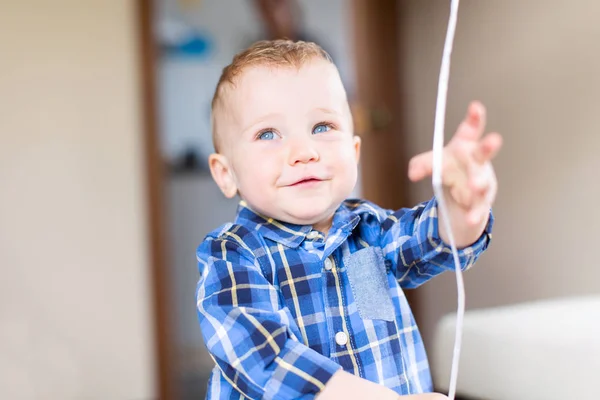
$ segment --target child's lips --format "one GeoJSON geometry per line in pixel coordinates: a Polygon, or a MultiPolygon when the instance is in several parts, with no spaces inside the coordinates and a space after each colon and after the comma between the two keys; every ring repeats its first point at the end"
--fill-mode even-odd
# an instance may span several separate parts
{"type": "Polygon", "coordinates": [[[325,180],[315,176],[308,176],[291,183],[292,184],[286,185],[289,187],[308,187],[315,186],[325,180]]]}
{"type": "Polygon", "coordinates": [[[296,187],[313,186],[321,182],[322,182],[322,180],[315,178],[310,178],[306,179],[303,179],[291,185],[292,187],[296,187]]]}

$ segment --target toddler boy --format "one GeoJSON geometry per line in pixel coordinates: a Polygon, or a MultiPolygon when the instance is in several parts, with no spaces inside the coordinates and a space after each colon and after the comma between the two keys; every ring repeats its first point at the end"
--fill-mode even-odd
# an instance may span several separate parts
{"type": "MultiPolygon", "coordinates": [[[[236,56],[220,77],[212,104],[213,136],[216,152],[208,158],[212,176],[226,197],[241,196],[236,219],[209,234],[197,251],[201,276],[197,287],[197,304],[203,339],[216,364],[209,382],[208,399],[264,398],[268,399],[397,398],[401,395],[428,393],[433,390],[425,348],[402,289],[414,288],[454,266],[441,218],[450,218],[464,270],[470,267],[490,243],[492,222],[490,209],[498,187],[490,161],[502,145],[499,134],[482,135],[485,126],[483,105],[474,102],[454,136],[444,150],[444,183],[447,192],[449,215],[439,215],[435,198],[411,209],[385,210],[365,200],[347,200],[356,183],[361,138],[355,136],[346,94],[337,70],[326,53],[314,43],[277,40],[259,42],[236,56]]],[[[409,166],[409,177],[413,182],[431,175],[431,152],[414,157],[409,166]]]]}

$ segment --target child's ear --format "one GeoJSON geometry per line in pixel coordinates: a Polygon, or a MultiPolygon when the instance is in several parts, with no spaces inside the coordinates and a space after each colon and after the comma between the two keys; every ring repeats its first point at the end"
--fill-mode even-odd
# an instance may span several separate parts
{"type": "Polygon", "coordinates": [[[228,198],[233,198],[237,193],[237,187],[231,166],[228,160],[224,155],[215,153],[209,156],[209,165],[212,176],[224,195],[228,198]]]}
{"type": "Polygon", "coordinates": [[[355,150],[355,158],[357,163],[357,165],[360,159],[361,139],[359,136],[355,135],[353,138],[353,142],[355,150]]]}

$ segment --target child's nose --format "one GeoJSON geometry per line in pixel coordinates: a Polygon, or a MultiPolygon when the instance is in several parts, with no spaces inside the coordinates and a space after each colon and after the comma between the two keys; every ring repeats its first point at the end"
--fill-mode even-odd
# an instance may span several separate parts
{"type": "Polygon", "coordinates": [[[306,163],[311,162],[318,161],[319,157],[319,154],[314,144],[310,139],[297,139],[290,143],[289,161],[290,165],[294,165],[300,163],[306,163]]]}

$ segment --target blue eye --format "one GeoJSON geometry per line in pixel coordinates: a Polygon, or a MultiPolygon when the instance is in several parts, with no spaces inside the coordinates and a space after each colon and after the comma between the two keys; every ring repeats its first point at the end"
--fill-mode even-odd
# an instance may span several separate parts
{"type": "Polygon", "coordinates": [[[331,130],[331,125],[327,124],[317,124],[313,129],[313,134],[317,134],[326,132],[330,130],[331,130]]]}
{"type": "Polygon", "coordinates": [[[275,139],[275,134],[273,131],[269,130],[268,131],[264,131],[259,134],[257,138],[260,140],[271,140],[275,139]]]}

